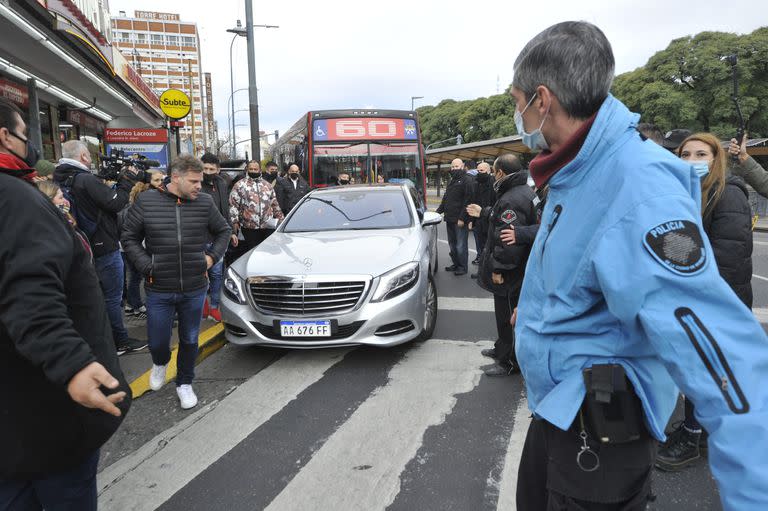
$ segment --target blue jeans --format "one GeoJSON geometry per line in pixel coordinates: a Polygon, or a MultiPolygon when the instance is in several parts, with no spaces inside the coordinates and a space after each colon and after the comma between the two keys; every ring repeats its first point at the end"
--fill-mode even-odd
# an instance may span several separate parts
{"type": "MultiPolygon", "coordinates": [[[[218,308],[220,297],[220,293],[223,280],[223,273],[224,261],[223,258],[217,262],[208,270],[209,286],[208,290],[210,297],[210,306],[214,308],[218,308]]],[[[213,244],[207,244],[205,249],[210,249],[213,244]]]]}
{"type": "Polygon", "coordinates": [[[119,251],[115,251],[95,258],[94,260],[96,269],[104,296],[107,312],[113,332],[113,339],[116,344],[128,339],[128,333],[123,322],[123,312],[121,306],[124,283],[124,270],[123,261],[119,251]]]}
{"type": "Polygon", "coordinates": [[[468,265],[468,230],[466,226],[459,229],[457,222],[446,222],[447,235],[451,258],[453,263],[456,267],[456,270],[467,271],[468,265]]]}
{"type": "Polygon", "coordinates": [[[194,371],[198,350],[198,338],[204,302],[206,295],[206,289],[183,293],[169,293],[155,292],[148,289],[146,295],[148,343],[153,363],[157,365],[166,365],[170,360],[171,355],[170,346],[173,325],[174,315],[178,314],[179,347],[177,357],[177,385],[190,384],[194,377],[194,371]]]}
{"type": "Polygon", "coordinates": [[[99,457],[98,449],[82,463],[72,469],[30,480],[0,479],[0,509],[11,511],[45,511],[97,511],[97,499],[96,476],[99,457]]]}
{"type": "Polygon", "coordinates": [[[144,305],[141,296],[141,292],[140,288],[143,277],[142,275],[125,255],[123,252],[123,258],[127,276],[127,294],[126,301],[129,306],[134,309],[137,309],[144,305]]]}

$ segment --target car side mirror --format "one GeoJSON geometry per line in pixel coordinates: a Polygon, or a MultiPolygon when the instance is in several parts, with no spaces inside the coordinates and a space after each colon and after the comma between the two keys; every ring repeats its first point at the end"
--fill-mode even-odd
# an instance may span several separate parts
{"type": "Polygon", "coordinates": [[[422,227],[433,225],[439,225],[442,221],[442,216],[438,213],[430,211],[424,212],[423,218],[421,222],[422,227]]]}

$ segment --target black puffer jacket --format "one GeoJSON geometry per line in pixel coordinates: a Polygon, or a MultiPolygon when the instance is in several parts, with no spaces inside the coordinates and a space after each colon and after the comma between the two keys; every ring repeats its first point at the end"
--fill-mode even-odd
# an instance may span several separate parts
{"type": "Polygon", "coordinates": [[[204,178],[201,191],[211,196],[218,211],[229,224],[229,190],[226,180],[219,174],[214,174],[209,177],[210,181],[208,181],[204,178]]]}
{"type": "Polygon", "coordinates": [[[274,186],[275,191],[280,208],[286,216],[305,194],[306,195],[310,190],[308,183],[300,176],[294,188],[294,183],[289,177],[283,178],[278,178],[274,186]]]}
{"type": "MultiPolygon", "coordinates": [[[[479,173],[474,177],[471,188],[469,203],[478,205],[483,208],[492,206],[496,200],[496,194],[493,188],[494,180],[494,176],[489,174],[484,181],[483,174],[479,173]]],[[[469,216],[465,209],[462,213],[461,219],[468,223],[474,220],[469,216]]],[[[483,232],[487,232],[487,222],[479,222],[476,228],[483,232]]]]}
{"type": "Polygon", "coordinates": [[[102,292],[90,255],[67,221],[45,196],[29,184],[0,170],[0,227],[4,240],[0,247],[0,391],[0,478],[31,478],[74,467],[107,441],[116,430],[130,407],[130,390],[118,363],[102,292]],[[111,392],[125,391],[128,397],[118,406],[124,414],[120,418],[76,404],[66,391],[66,385],[77,372],[95,360],[100,363],[119,381],[119,388],[111,392]]]}
{"type": "Polygon", "coordinates": [[[196,200],[183,199],[165,190],[150,190],[140,195],[127,214],[123,231],[122,242],[126,255],[138,270],[147,277],[145,287],[156,292],[187,292],[208,287],[205,245],[209,239],[213,239],[213,247],[208,253],[216,262],[222,257],[227,247],[231,229],[209,195],[201,193],[196,200]],[[146,248],[141,244],[145,241],[146,248]]]}
{"type": "Polygon", "coordinates": [[[454,173],[450,182],[446,187],[441,203],[435,212],[444,214],[445,221],[451,223],[455,223],[465,218],[465,207],[470,204],[470,200],[472,196],[472,186],[474,181],[473,177],[462,171],[463,172],[454,173]]]}
{"type": "Polygon", "coordinates": [[[527,184],[528,174],[523,170],[512,175],[502,182],[497,193],[499,198],[491,208],[485,208],[479,221],[487,221],[488,235],[480,262],[477,282],[484,289],[498,295],[510,295],[515,303],[522,287],[525,268],[532,244],[519,242],[512,245],[503,244],[500,238],[501,232],[511,226],[519,227],[537,225],[537,214],[534,202],[535,194],[527,184]],[[502,285],[492,283],[492,273],[500,273],[504,280],[502,285]]]}
{"type": "Polygon", "coordinates": [[[707,213],[703,220],[703,226],[712,246],[716,263],[721,276],[748,307],[752,308],[753,296],[751,284],[752,274],[752,258],[753,244],[751,224],[751,212],[748,200],[748,191],[743,180],[735,176],[728,176],[725,188],[719,200],[707,213]]]}
{"type": "Polygon", "coordinates": [[[99,178],[88,171],[74,165],[63,164],[56,167],[54,174],[54,182],[63,186],[70,178],[78,215],[84,214],[93,221],[97,222],[97,227],[95,233],[86,233],[92,246],[95,258],[119,250],[120,234],[117,215],[129,203],[129,195],[134,183],[126,177],[122,178],[114,189],[108,186],[99,178]]]}

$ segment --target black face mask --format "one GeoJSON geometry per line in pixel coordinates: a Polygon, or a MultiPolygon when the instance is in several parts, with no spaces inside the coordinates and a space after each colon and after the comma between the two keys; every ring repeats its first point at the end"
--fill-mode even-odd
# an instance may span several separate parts
{"type": "Polygon", "coordinates": [[[10,150],[11,154],[12,154],[24,162],[29,168],[33,168],[39,160],[39,153],[38,149],[30,145],[30,142],[28,138],[23,138],[15,133],[9,130],[9,134],[20,140],[24,142],[26,146],[26,157],[22,157],[14,152],[10,150]]]}
{"type": "Polygon", "coordinates": [[[350,182],[350,180],[344,179],[339,179],[338,182],[341,185],[348,185],[350,182]]]}
{"type": "Polygon", "coordinates": [[[253,179],[260,179],[262,175],[262,173],[260,172],[247,172],[248,176],[253,179]]]}
{"type": "Polygon", "coordinates": [[[462,176],[466,173],[465,170],[461,169],[456,169],[458,170],[452,170],[452,175],[454,178],[458,178],[462,176]]]}
{"type": "Polygon", "coordinates": [[[277,177],[275,173],[267,173],[263,176],[265,180],[271,183],[275,181],[276,177],[277,177]]]}
{"type": "Polygon", "coordinates": [[[298,180],[299,176],[299,174],[297,173],[289,173],[289,177],[290,179],[295,181],[298,180]]]}
{"type": "Polygon", "coordinates": [[[211,184],[214,182],[214,174],[210,174],[204,173],[203,176],[204,183],[211,184]]]}
{"type": "Polygon", "coordinates": [[[476,179],[479,183],[484,183],[488,182],[490,177],[489,174],[478,172],[476,179]]]}

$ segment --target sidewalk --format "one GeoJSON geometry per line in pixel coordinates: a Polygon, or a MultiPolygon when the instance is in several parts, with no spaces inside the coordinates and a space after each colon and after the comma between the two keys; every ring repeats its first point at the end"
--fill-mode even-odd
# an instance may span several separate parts
{"type": "Polygon", "coordinates": [[[759,217],[754,227],[753,231],[758,232],[768,232],[768,217],[759,217]]]}

